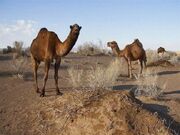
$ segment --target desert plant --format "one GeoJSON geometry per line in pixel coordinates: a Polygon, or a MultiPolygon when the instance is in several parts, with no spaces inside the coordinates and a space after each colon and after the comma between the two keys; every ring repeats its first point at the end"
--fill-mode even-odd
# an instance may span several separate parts
{"type": "Polygon", "coordinates": [[[13,75],[18,78],[23,79],[24,79],[24,74],[25,68],[27,64],[27,58],[26,57],[22,57],[22,56],[17,58],[16,53],[13,54],[12,64],[11,64],[14,70],[13,75]]]}
{"type": "Polygon", "coordinates": [[[146,96],[154,98],[157,98],[162,95],[163,91],[163,90],[165,87],[165,85],[163,86],[164,88],[160,88],[158,85],[157,79],[158,81],[158,76],[155,70],[154,69],[154,73],[152,70],[147,69],[146,72],[144,72],[142,77],[138,77],[136,76],[137,81],[137,85],[138,85],[136,89],[135,90],[135,95],[138,96],[146,96]]]}
{"type": "Polygon", "coordinates": [[[116,80],[120,74],[121,66],[120,60],[118,59],[116,59],[112,61],[106,68],[104,67],[99,66],[93,67],[92,68],[88,73],[88,79],[87,77],[89,87],[93,88],[94,89],[98,88],[102,88],[106,89],[111,87],[116,81],[116,80]]]}
{"type": "Polygon", "coordinates": [[[23,48],[23,42],[21,41],[16,41],[12,44],[14,44],[14,54],[15,52],[17,57],[18,57],[22,56],[23,52],[22,50],[23,48]]]}
{"type": "Polygon", "coordinates": [[[148,65],[154,62],[157,62],[159,59],[157,52],[153,50],[149,49],[147,50],[146,50],[147,64],[148,65]]]}
{"type": "Polygon", "coordinates": [[[107,51],[105,49],[101,49],[103,48],[102,42],[100,40],[98,44],[96,44],[92,42],[86,42],[79,46],[77,50],[77,53],[83,55],[89,56],[98,55],[103,55],[107,54],[107,51]]]}
{"type": "Polygon", "coordinates": [[[11,53],[13,50],[11,46],[7,46],[7,49],[8,53],[11,53]]]}
{"type": "Polygon", "coordinates": [[[70,80],[72,83],[73,87],[89,87],[93,90],[98,89],[107,89],[111,88],[116,81],[116,80],[121,73],[123,74],[122,70],[123,71],[125,69],[122,63],[122,60],[117,58],[114,60],[112,60],[112,61],[106,68],[102,66],[98,65],[96,65],[89,70],[87,71],[85,71],[73,68],[69,69],[68,72],[70,76],[70,80]]]}
{"type": "Polygon", "coordinates": [[[8,52],[7,48],[3,48],[2,50],[2,54],[7,54],[8,52]]]}
{"type": "Polygon", "coordinates": [[[73,67],[69,69],[68,68],[68,72],[71,80],[70,80],[72,83],[73,87],[82,87],[83,85],[83,81],[82,76],[83,78],[84,71],[80,69],[76,69],[73,67]]]}

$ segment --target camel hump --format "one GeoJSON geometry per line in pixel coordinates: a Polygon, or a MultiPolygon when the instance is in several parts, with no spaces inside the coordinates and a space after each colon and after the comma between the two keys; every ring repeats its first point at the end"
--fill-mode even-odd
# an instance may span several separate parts
{"type": "Polygon", "coordinates": [[[39,35],[37,36],[42,38],[46,36],[48,32],[47,28],[41,28],[38,34],[39,35]]]}
{"type": "Polygon", "coordinates": [[[46,33],[48,31],[47,28],[41,28],[39,32],[39,34],[42,33],[46,33]]]}
{"type": "Polygon", "coordinates": [[[136,43],[139,47],[143,48],[143,46],[141,42],[140,42],[138,38],[136,38],[135,40],[134,38],[134,43],[136,43]]]}

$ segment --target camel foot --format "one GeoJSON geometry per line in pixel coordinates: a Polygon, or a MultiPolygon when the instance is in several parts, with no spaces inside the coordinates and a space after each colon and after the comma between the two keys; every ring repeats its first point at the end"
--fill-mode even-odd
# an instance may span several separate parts
{"type": "Polygon", "coordinates": [[[46,94],[42,93],[41,92],[40,97],[44,97],[45,95],[46,94]]]}
{"type": "Polygon", "coordinates": [[[63,96],[63,93],[59,91],[57,91],[56,94],[61,96],[62,94],[63,96]]]}
{"type": "Polygon", "coordinates": [[[36,91],[36,93],[40,93],[39,88],[37,88],[36,91]]]}
{"type": "Polygon", "coordinates": [[[40,97],[44,97],[45,96],[45,92],[42,90],[41,94],[40,92],[40,97]]]}

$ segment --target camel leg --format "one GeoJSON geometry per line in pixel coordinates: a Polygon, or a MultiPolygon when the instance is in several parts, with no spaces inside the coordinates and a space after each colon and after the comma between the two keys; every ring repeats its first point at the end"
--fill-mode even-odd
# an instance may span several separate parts
{"type": "Polygon", "coordinates": [[[57,95],[61,95],[63,94],[59,91],[58,82],[58,70],[60,66],[61,60],[61,58],[58,58],[58,60],[57,58],[54,66],[55,70],[54,68],[55,71],[54,76],[55,81],[56,91],[57,95]]]}
{"type": "Polygon", "coordinates": [[[43,80],[43,85],[42,90],[40,96],[43,97],[44,97],[45,93],[45,86],[48,78],[48,74],[50,66],[50,61],[48,60],[46,61],[45,62],[45,74],[43,80]]]}
{"type": "Polygon", "coordinates": [[[129,59],[125,58],[126,61],[128,66],[128,78],[130,76],[129,71],[129,65],[128,60],[129,59]]]}
{"type": "Polygon", "coordinates": [[[142,74],[143,66],[143,62],[144,61],[140,60],[140,74],[142,74]]]}
{"type": "Polygon", "coordinates": [[[128,68],[129,72],[128,75],[129,73],[129,78],[132,78],[132,69],[131,60],[128,59],[128,68]]]}
{"type": "Polygon", "coordinates": [[[36,61],[33,57],[31,57],[32,61],[33,71],[35,83],[35,87],[37,88],[35,88],[37,93],[40,93],[38,85],[37,76],[37,72],[40,62],[36,61]]]}
{"type": "Polygon", "coordinates": [[[147,68],[146,61],[144,59],[143,63],[144,61],[144,68],[147,68]]]}

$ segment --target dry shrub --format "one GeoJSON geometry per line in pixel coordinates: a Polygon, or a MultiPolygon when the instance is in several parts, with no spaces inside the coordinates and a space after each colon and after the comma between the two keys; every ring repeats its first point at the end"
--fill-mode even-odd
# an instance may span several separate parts
{"type": "Polygon", "coordinates": [[[180,56],[173,56],[173,58],[172,56],[170,60],[169,60],[173,65],[178,64],[180,63],[180,56]]]}
{"type": "Polygon", "coordinates": [[[135,95],[138,96],[145,96],[155,98],[157,98],[161,96],[163,92],[163,89],[164,89],[166,84],[162,87],[164,88],[161,88],[158,86],[158,81],[157,83],[158,78],[157,71],[153,69],[152,70],[148,69],[143,73],[143,77],[136,77],[138,86],[135,91],[135,95]]]}
{"type": "Polygon", "coordinates": [[[146,50],[147,64],[148,65],[151,63],[158,61],[159,59],[157,52],[153,50],[147,49],[149,50],[146,50]]]}
{"type": "Polygon", "coordinates": [[[17,58],[22,56],[23,54],[23,49],[22,51],[23,47],[23,42],[21,41],[16,41],[12,44],[14,44],[14,53],[16,53],[16,56],[17,58]]]}
{"type": "Polygon", "coordinates": [[[118,58],[114,60],[107,66],[109,67],[102,67],[98,66],[89,71],[88,76],[89,87],[94,88],[92,89],[101,88],[105,88],[107,89],[109,87],[113,86],[113,85],[116,81],[116,80],[120,74],[121,73],[121,69],[123,69],[122,66],[121,62],[118,58]]]}
{"type": "Polygon", "coordinates": [[[155,65],[162,62],[168,62],[173,65],[178,64],[180,61],[180,57],[174,52],[168,51],[163,54],[158,54],[156,51],[152,50],[148,49],[150,50],[146,50],[147,60],[147,65],[155,65]]]}
{"type": "Polygon", "coordinates": [[[79,46],[77,52],[79,54],[87,56],[99,55],[103,55],[107,54],[107,51],[105,49],[101,49],[103,48],[102,42],[100,41],[99,40],[99,44],[96,44],[92,42],[86,42],[79,46]]]}
{"type": "Polygon", "coordinates": [[[104,66],[97,65],[93,67],[91,67],[91,70],[85,71],[86,70],[81,70],[73,68],[69,69],[68,72],[70,76],[70,80],[72,83],[73,87],[89,87],[94,90],[95,89],[103,88],[105,89],[109,88],[113,85],[120,74],[124,72],[123,70],[125,69],[122,63],[123,62],[122,59],[115,58],[117,59],[113,60],[112,61],[107,67],[102,67],[104,66]]]}
{"type": "Polygon", "coordinates": [[[14,53],[13,55],[12,64],[11,64],[14,70],[14,76],[18,77],[16,78],[24,79],[24,74],[25,68],[27,64],[27,58],[25,57],[21,57],[23,56],[19,57],[15,56],[18,54],[14,53]]]}
{"type": "Polygon", "coordinates": [[[82,78],[83,78],[84,71],[80,69],[70,68],[69,70],[68,68],[69,77],[70,75],[70,80],[74,88],[75,87],[82,87],[84,82],[82,78]]]}

